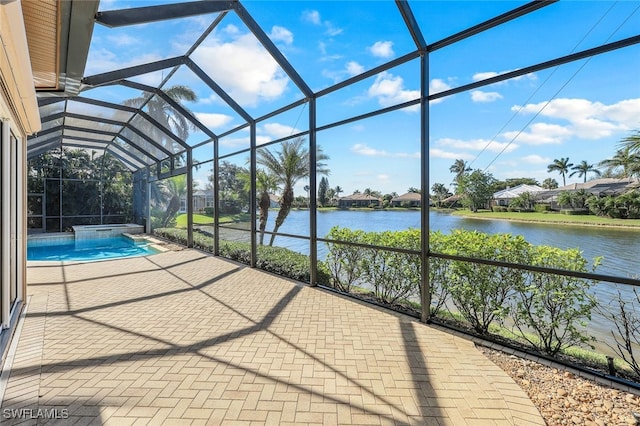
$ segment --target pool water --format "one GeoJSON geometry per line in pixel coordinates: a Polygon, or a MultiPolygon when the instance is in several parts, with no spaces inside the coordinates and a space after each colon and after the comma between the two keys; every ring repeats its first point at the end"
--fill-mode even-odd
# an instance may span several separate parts
{"type": "Polygon", "coordinates": [[[50,244],[37,243],[29,241],[27,245],[27,260],[50,261],[92,261],[128,257],[142,256],[157,253],[159,252],[145,242],[137,243],[126,237],[116,237],[87,240],[68,240],[50,244]]]}

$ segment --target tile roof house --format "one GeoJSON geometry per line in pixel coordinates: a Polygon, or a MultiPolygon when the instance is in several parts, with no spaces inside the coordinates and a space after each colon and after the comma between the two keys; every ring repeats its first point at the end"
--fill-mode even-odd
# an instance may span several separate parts
{"type": "Polygon", "coordinates": [[[627,178],[602,178],[598,179],[594,179],[586,182],[574,183],[565,186],[550,190],[545,190],[541,195],[548,198],[554,196],[564,191],[573,191],[584,190],[594,195],[604,196],[609,195],[616,195],[624,193],[638,186],[639,182],[637,179],[627,178]]]}
{"type": "Polygon", "coordinates": [[[391,199],[391,207],[421,207],[421,194],[414,192],[409,192],[402,195],[395,197],[391,199]]]}
{"type": "Polygon", "coordinates": [[[338,207],[342,208],[357,207],[363,207],[378,206],[381,204],[380,199],[373,196],[361,193],[354,193],[354,194],[347,196],[339,198],[338,203],[338,207]]]}
{"type": "Polygon", "coordinates": [[[559,208],[556,204],[557,197],[561,192],[570,191],[578,191],[583,190],[592,195],[603,197],[610,195],[620,195],[637,188],[640,184],[639,180],[631,178],[601,178],[583,182],[570,184],[565,186],[550,190],[545,190],[537,195],[539,202],[551,204],[552,209],[559,208]]]}

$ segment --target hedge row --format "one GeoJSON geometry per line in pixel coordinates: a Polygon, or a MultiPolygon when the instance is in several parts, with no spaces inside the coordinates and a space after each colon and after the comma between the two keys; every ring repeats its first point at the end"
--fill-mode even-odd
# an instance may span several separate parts
{"type": "MultiPolygon", "coordinates": [[[[586,334],[586,323],[596,302],[590,291],[595,282],[578,278],[459,260],[429,256],[429,279],[432,305],[431,314],[436,317],[453,308],[477,334],[487,335],[491,326],[509,324],[513,333],[538,350],[554,355],[566,347],[587,343],[592,338],[586,334]]],[[[420,300],[421,264],[419,255],[359,246],[363,244],[384,247],[420,250],[420,231],[415,229],[393,232],[364,232],[334,226],[327,237],[337,242],[328,244],[329,252],[326,262],[330,272],[332,286],[347,292],[356,286],[370,288],[381,302],[394,303],[400,300],[420,300]]],[[[553,247],[531,245],[523,237],[506,234],[486,234],[475,231],[456,230],[447,235],[437,232],[430,233],[430,252],[514,264],[584,272],[595,269],[599,261],[591,268],[578,249],[561,250],[553,247]]]]}
{"type": "MultiPolygon", "coordinates": [[[[303,282],[310,282],[310,266],[309,257],[282,247],[258,246],[256,266],[260,269],[303,282]]],[[[220,241],[220,256],[245,264],[250,264],[251,248],[251,243],[227,241],[220,241]]],[[[187,245],[187,229],[171,228],[159,228],[153,230],[154,234],[183,245],[187,245]]],[[[214,252],[214,238],[206,234],[194,232],[193,236],[194,242],[194,248],[209,252],[214,252]]],[[[329,276],[326,266],[319,261],[318,270],[318,284],[329,285],[329,276]]]]}

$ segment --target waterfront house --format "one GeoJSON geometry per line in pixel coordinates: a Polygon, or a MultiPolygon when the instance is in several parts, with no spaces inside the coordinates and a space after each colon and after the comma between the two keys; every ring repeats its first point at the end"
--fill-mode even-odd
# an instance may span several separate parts
{"type": "Polygon", "coordinates": [[[510,188],[510,187],[494,193],[493,198],[492,205],[503,206],[508,207],[511,200],[518,197],[524,193],[529,193],[533,195],[544,191],[544,188],[536,185],[521,184],[510,188]]]}
{"type": "Polygon", "coordinates": [[[610,195],[620,195],[637,188],[639,184],[638,179],[628,178],[602,178],[590,180],[586,182],[574,183],[558,188],[551,190],[544,190],[538,194],[538,202],[549,204],[552,210],[559,210],[560,206],[557,203],[557,198],[560,193],[567,191],[573,192],[583,190],[590,195],[594,195],[600,197],[604,197],[610,195]]]}
{"type": "Polygon", "coordinates": [[[376,207],[381,205],[380,199],[373,196],[362,193],[354,193],[354,194],[347,196],[339,198],[338,203],[338,208],[363,207],[376,207]]]}
{"type": "Polygon", "coordinates": [[[395,197],[391,199],[391,207],[421,207],[421,194],[414,192],[409,192],[402,195],[395,197]]]}

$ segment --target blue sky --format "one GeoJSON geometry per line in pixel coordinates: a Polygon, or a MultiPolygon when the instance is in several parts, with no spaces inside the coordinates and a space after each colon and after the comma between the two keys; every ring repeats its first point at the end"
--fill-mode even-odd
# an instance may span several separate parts
{"type": "MultiPolygon", "coordinates": [[[[569,157],[574,164],[584,160],[592,164],[614,155],[618,141],[640,127],[640,46],[634,46],[430,102],[430,181],[451,186],[450,166],[458,157],[500,179],[519,177],[554,178],[562,184],[562,176],[547,173],[547,166],[554,158],[569,157]]],[[[416,50],[394,1],[250,1],[242,3],[314,92],[416,50]]],[[[434,93],[640,33],[640,1],[563,1],[429,55],[429,93],[434,93]]],[[[330,186],[342,186],[345,195],[364,188],[402,194],[410,187],[420,187],[420,113],[416,107],[318,132],[318,143],[329,156],[330,186]]],[[[192,55],[192,59],[250,114],[256,118],[304,97],[301,92],[269,56],[235,14],[230,12],[192,55]]],[[[90,75],[184,54],[217,15],[212,15],[113,29],[96,25],[85,75],[90,75]]],[[[317,122],[319,126],[419,98],[419,60],[414,60],[319,99],[317,122]]],[[[526,2],[409,1],[428,44],[521,5],[526,2]]],[[[186,105],[213,131],[219,134],[238,126],[243,120],[192,73],[182,67],[167,84],[187,84],[197,92],[199,101],[186,105]]],[[[308,110],[306,105],[258,124],[258,144],[308,129],[308,110]]],[[[137,96],[136,90],[109,87],[88,91],[84,94],[115,102],[137,96]]],[[[224,155],[249,146],[248,132],[243,130],[221,139],[220,152],[224,155]]],[[[101,1],[101,11],[158,4],[144,1],[101,1]]],[[[134,80],[155,85],[167,72],[138,76],[134,80]]],[[[207,139],[202,132],[190,135],[191,146],[207,139]]],[[[246,153],[227,158],[238,164],[245,164],[246,153]]],[[[200,149],[195,156],[206,160],[208,150],[200,149]]],[[[204,186],[206,169],[195,176],[204,186]]],[[[576,175],[566,183],[581,181],[576,175]]]]}

